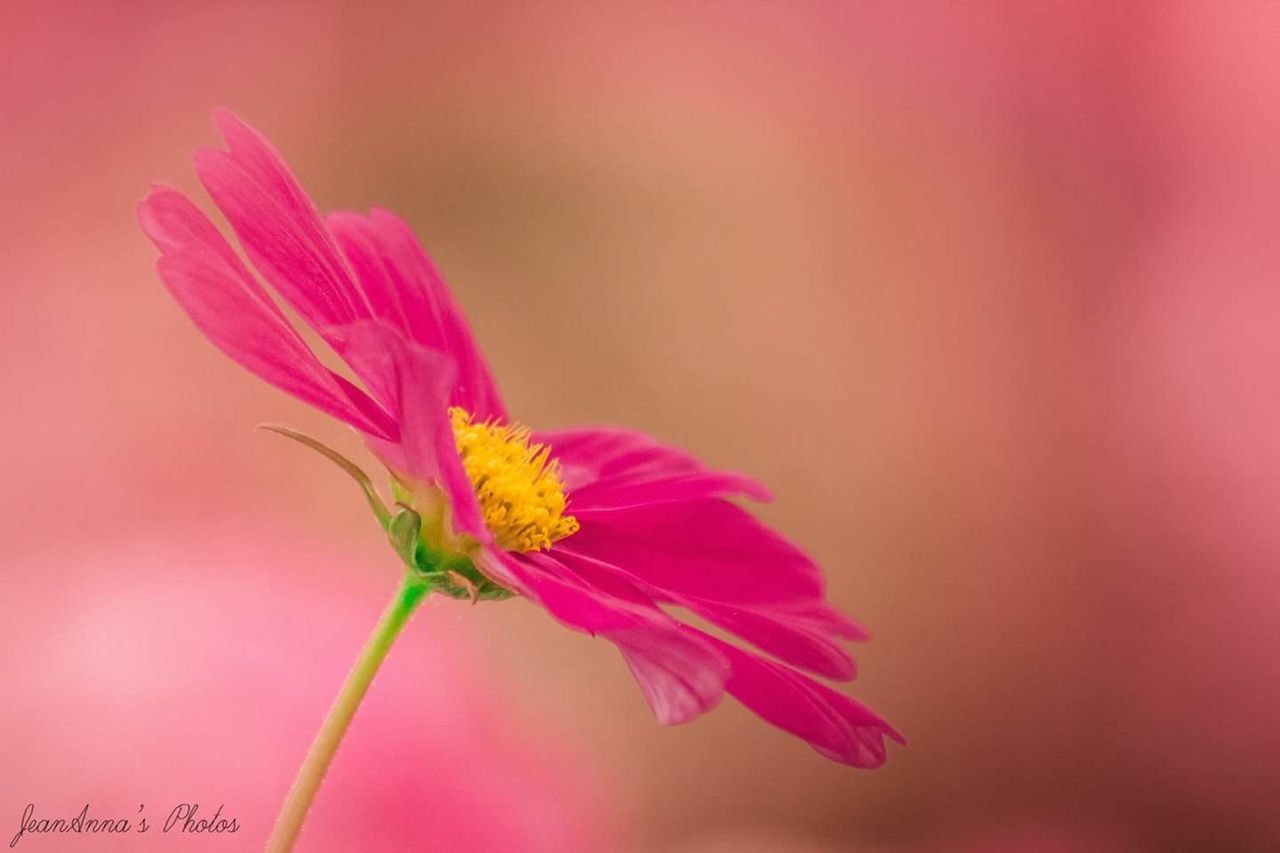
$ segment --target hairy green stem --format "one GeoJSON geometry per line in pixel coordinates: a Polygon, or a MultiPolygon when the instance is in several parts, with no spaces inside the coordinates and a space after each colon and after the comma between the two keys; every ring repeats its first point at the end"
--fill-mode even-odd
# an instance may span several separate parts
{"type": "Polygon", "coordinates": [[[267,853],[287,853],[293,849],[309,810],[340,743],[373,679],[401,631],[430,588],[429,584],[408,572],[393,601],[387,607],[342,687],[294,781],[267,845],[267,853]]]}

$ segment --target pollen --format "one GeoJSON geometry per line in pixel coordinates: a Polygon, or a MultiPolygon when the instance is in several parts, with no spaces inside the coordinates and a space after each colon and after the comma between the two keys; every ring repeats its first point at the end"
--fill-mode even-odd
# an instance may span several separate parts
{"type": "Polygon", "coordinates": [[[466,472],[474,488],[486,525],[502,548],[524,552],[548,549],[552,543],[576,532],[580,526],[573,516],[563,514],[567,503],[556,460],[550,459],[550,447],[530,442],[531,434],[527,428],[516,425],[500,424],[490,420],[477,423],[465,409],[454,407],[449,412],[456,445],[466,472]]]}

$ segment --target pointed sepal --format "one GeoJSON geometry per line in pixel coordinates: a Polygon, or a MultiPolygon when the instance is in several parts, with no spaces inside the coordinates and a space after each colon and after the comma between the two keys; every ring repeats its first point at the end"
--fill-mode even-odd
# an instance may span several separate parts
{"type": "Polygon", "coordinates": [[[392,519],[391,514],[376,490],[370,478],[361,468],[338,452],[311,437],[282,426],[266,424],[260,424],[259,428],[291,439],[313,450],[332,462],[354,479],[363,491],[370,506],[383,529],[388,531],[392,519]]]}

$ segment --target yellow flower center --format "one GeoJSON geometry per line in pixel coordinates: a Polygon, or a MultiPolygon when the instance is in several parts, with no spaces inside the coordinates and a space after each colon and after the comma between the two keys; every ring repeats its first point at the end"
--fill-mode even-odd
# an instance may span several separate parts
{"type": "Polygon", "coordinates": [[[466,472],[473,485],[486,525],[501,547],[524,552],[548,549],[553,542],[575,533],[579,528],[578,520],[565,514],[566,498],[556,462],[550,458],[550,448],[540,444],[530,444],[530,431],[523,427],[495,423],[490,420],[477,424],[465,409],[454,407],[449,412],[456,445],[466,472]]]}

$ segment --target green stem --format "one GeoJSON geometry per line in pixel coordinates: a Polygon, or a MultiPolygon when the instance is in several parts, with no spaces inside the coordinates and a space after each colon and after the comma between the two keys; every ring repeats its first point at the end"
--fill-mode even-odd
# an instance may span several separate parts
{"type": "Polygon", "coordinates": [[[373,679],[401,631],[430,588],[429,584],[407,573],[395,597],[384,612],[337,697],[295,779],[267,845],[267,853],[287,853],[293,849],[308,812],[340,743],[373,679]]]}

